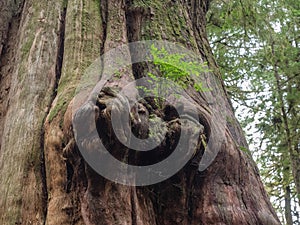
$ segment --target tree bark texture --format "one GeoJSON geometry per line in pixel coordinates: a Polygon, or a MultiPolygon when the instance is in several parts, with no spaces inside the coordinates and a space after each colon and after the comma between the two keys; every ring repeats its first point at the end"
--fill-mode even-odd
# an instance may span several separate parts
{"type": "MultiPolygon", "coordinates": [[[[0,51],[1,55],[0,106],[0,223],[5,225],[18,224],[112,224],[152,225],[195,224],[258,224],[271,225],[280,224],[263,187],[256,165],[248,155],[238,148],[247,145],[240,127],[235,118],[207,40],[205,28],[205,15],[210,1],[190,0],[169,1],[149,0],[55,0],[49,1],[26,0],[8,1],[0,0],[0,51]],[[104,179],[92,170],[81,156],[76,146],[72,129],[72,101],[76,87],[86,68],[102,54],[119,45],[134,41],[151,39],[166,40],[180,43],[202,57],[214,72],[208,73],[208,88],[219,90],[223,107],[220,113],[227,112],[228,118],[224,132],[226,137],[221,149],[213,163],[204,172],[200,172],[191,162],[174,176],[161,183],[144,187],[133,187],[117,184],[104,179]]],[[[213,109],[206,98],[199,93],[189,89],[188,94],[195,99],[205,134],[208,139],[213,109]]],[[[110,87],[117,86],[121,87],[129,81],[139,78],[148,67],[144,63],[123,71],[120,79],[109,82],[110,87]]],[[[105,130],[110,126],[109,116],[101,116],[102,109],[95,105],[99,109],[100,115],[95,121],[105,130]]],[[[115,151],[123,148],[115,144],[109,145],[118,157],[123,157],[126,151],[115,151]]],[[[176,120],[169,123],[176,134],[176,120]]],[[[103,98],[110,102],[108,93],[102,93],[103,98]]],[[[115,137],[102,136],[104,142],[115,137]]]]}

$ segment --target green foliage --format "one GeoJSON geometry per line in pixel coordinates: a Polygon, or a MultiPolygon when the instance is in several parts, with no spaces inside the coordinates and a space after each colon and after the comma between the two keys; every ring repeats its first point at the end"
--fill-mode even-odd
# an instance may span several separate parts
{"type": "MultiPolygon", "coordinates": [[[[299,205],[300,199],[297,195],[296,184],[300,182],[292,171],[300,167],[295,163],[295,158],[300,158],[299,151],[294,150],[299,148],[300,132],[299,128],[300,122],[300,48],[299,41],[300,19],[299,14],[300,2],[295,0],[282,1],[278,0],[236,1],[238,0],[226,1],[216,0],[211,3],[211,8],[207,15],[208,24],[207,28],[211,44],[229,93],[237,109],[237,115],[248,135],[250,147],[259,166],[264,183],[283,224],[286,220],[283,215],[287,213],[288,208],[285,201],[287,187],[291,189],[290,195],[293,205],[299,205]]],[[[296,209],[289,213],[295,213],[296,209]]]]}
{"type": "MultiPolygon", "coordinates": [[[[159,75],[167,81],[169,80],[177,84],[181,87],[185,89],[189,86],[193,86],[196,91],[205,91],[209,89],[204,88],[202,82],[196,81],[200,79],[200,75],[205,72],[209,71],[206,63],[200,63],[196,61],[189,61],[185,54],[180,54],[178,53],[174,54],[168,53],[165,48],[158,49],[152,44],[151,49],[152,62],[158,69],[159,75]]],[[[149,72],[147,77],[151,78],[151,82],[159,83],[160,80],[158,76],[150,72],[149,72]]],[[[159,96],[158,89],[162,88],[155,85],[155,93],[159,96]]]]}
{"type": "MultiPolygon", "coordinates": [[[[185,61],[186,55],[184,54],[169,54],[165,48],[158,49],[153,44],[151,47],[151,54],[153,58],[153,62],[158,68],[163,78],[171,80],[175,82],[184,88],[187,88],[189,84],[191,84],[193,77],[199,78],[200,75],[205,72],[208,72],[207,66],[206,62],[201,64],[196,61],[185,61]]],[[[197,82],[192,85],[196,91],[202,91],[206,90],[203,87],[202,82],[197,82]]],[[[155,75],[148,73],[148,76],[154,79],[155,75]]]]}
{"type": "Polygon", "coordinates": [[[150,93],[157,97],[155,97],[155,101],[157,106],[162,107],[162,103],[160,97],[162,93],[171,88],[174,96],[178,97],[176,91],[178,87],[186,89],[191,85],[197,92],[210,90],[203,87],[202,82],[199,82],[201,74],[209,71],[206,63],[201,63],[194,61],[188,60],[187,54],[170,53],[164,48],[159,49],[152,45],[151,50],[152,61],[156,69],[157,69],[158,75],[151,72],[147,74],[150,79],[148,81],[152,87],[151,89],[147,87],[143,86],[138,86],[139,89],[148,94],[150,93]],[[173,87],[174,83],[177,87],[173,87]]]}

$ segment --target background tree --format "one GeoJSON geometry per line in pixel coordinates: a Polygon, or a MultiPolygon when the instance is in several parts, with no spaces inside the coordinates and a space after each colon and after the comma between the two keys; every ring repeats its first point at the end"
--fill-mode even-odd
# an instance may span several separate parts
{"type": "Polygon", "coordinates": [[[208,26],[209,32],[215,51],[217,60],[232,98],[238,104],[243,106],[239,116],[253,146],[252,151],[259,164],[262,176],[273,203],[280,215],[285,215],[281,222],[288,224],[298,223],[299,218],[298,209],[300,184],[299,177],[299,161],[300,157],[299,148],[299,65],[299,2],[295,1],[247,1],[243,2],[237,1],[224,2],[220,1],[215,1],[208,16],[209,20],[208,26]]]}
{"type": "MultiPolygon", "coordinates": [[[[258,171],[250,156],[242,151],[247,145],[239,125],[235,119],[207,40],[205,16],[210,2],[189,0],[175,1],[163,1],[155,0],[133,1],[61,0],[49,1],[22,0],[10,2],[0,1],[1,74],[0,131],[1,136],[0,165],[0,212],[1,224],[176,224],[279,224],[259,177],[258,171]],[[178,42],[200,55],[214,72],[204,74],[207,81],[206,85],[218,99],[217,103],[224,106],[221,111],[215,112],[216,104],[210,104],[204,95],[192,88],[187,88],[186,93],[195,99],[201,123],[204,127],[204,134],[209,142],[212,123],[213,116],[228,115],[226,127],[222,131],[226,137],[221,149],[212,165],[201,173],[191,161],[179,172],[171,178],[158,184],[144,187],[133,187],[120,185],[107,180],[95,173],[82,158],[75,143],[71,122],[72,100],[77,86],[86,68],[103,53],[119,45],[133,41],[159,39],[178,42]]],[[[100,112],[96,120],[103,141],[116,157],[123,158],[130,150],[121,145],[112,134],[106,132],[110,127],[110,115],[103,115],[113,94],[102,92],[98,100],[99,104],[94,106],[100,112]]],[[[119,74],[119,78],[108,82],[108,87],[121,87],[129,81],[144,76],[151,66],[149,63],[135,65],[119,74]]],[[[159,150],[164,154],[173,147],[172,141],[179,132],[177,120],[170,119],[169,124],[169,144],[162,144],[159,150]]],[[[168,112],[158,109],[149,101],[140,104],[150,114],[164,118],[168,118],[168,112]]],[[[205,150],[205,146],[200,144],[194,159],[197,163],[205,150]]],[[[140,125],[133,121],[132,128],[143,129],[140,125]]],[[[134,118],[142,116],[135,112],[134,118]]],[[[156,159],[156,155],[147,157],[156,159]]],[[[147,134],[142,130],[141,135],[147,134]]]]}

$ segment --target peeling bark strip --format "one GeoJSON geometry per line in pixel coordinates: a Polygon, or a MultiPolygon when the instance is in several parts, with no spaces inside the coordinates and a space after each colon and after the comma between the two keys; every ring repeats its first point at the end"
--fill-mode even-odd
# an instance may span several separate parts
{"type": "MultiPolygon", "coordinates": [[[[277,225],[279,222],[264,190],[256,167],[251,158],[239,150],[239,146],[246,146],[245,139],[232,111],[224,90],[206,37],[205,26],[205,15],[210,1],[186,0],[173,1],[151,0],[102,0],[65,0],[45,1],[27,0],[23,6],[21,1],[0,1],[0,50],[1,54],[0,119],[0,194],[0,225],[27,224],[68,225],[72,224],[131,225],[164,225],[229,224],[233,225],[248,224],[277,225]],[[72,128],[72,107],[75,90],[89,65],[102,54],[119,45],[134,41],[152,39],[167,40],[181,43],[201,56],[215,72],[204,75],[207,87],[217,91],[220,104],[224,106],[221,113],[227,112],[228,120],[224,131],[226,138],[216,159],[207,170],[199,173],[197,164],[204,150],[204,146],[198,146],[199,151],[191,161],[174,176],[163,182],[145,187],[133,187],[123,186],[104,179],[89,167],[78,151],[72,128]]],[[[167,120],[169,125],[167,136],[157,151],[146,154],[137,153],[123,146],[110,131],[111,124],[108,103],[112,97],[107,93],[102,93],[94,106],[100,112],[96,118],[98,132],[102,140],[116,158],[140,165],[156,162],[172,152],[181,126],[176,119],[171,116],[173,110],[169,105],[163,110],[157,109],[151,101],[143,101],[139,103],[145,112],[167,120]]],[[[149,63],[139,63],[123,69],[118,77],[107,81],[107,89],[121,88],[136,78],[144,77],[154,67],[149,63]]],[[[190,89],[186,91],[197,104],[201,124],[205,126],[205,135],[209,138],[214,107],[204,94],[190,89]]],[[[148,133],[147,117],[132,110],[132,132],[143,139],[148,133]],[[138,117],[146,123],[141,123],[134,119],[138,117]]],[[[134,55],[134,49],[127,49],[134,55]]]]}

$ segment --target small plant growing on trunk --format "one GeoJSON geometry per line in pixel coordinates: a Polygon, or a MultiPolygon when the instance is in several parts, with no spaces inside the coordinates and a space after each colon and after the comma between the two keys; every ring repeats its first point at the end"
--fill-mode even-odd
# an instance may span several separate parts
{"type": "Polygon", "coordinates": [[[157,72],[160,76],[154,74],[149,71],[147,75],[149,79],[148,82],[150,84],[151,88],[143,86],[138,86],[139,89],[143,91],[147,94],[151,93],[154,97],[155,104],[160,108],[162,107],[162,99],[158,97],[162,96],[162,92],[164,92],[172,87],[172,93],[175,97],[179,98],[178,94],[176,93],[176,89],[180,88],[187,89],[190,85],[198,92],[203,91],[207,91],[208,89],[203,87],[203,83],[200,81],[200,75],[204,73],[209,71],[206,63],[201,63],[197,61],[193,61],[189,60],[186,54],[180,53],[169,53],[163,46],[160,50],[152,44],[150,53],[152,57],[151,60],[158,70],[157,72]],[[176,87],[174,87],[174,83],[176,87]]]}

